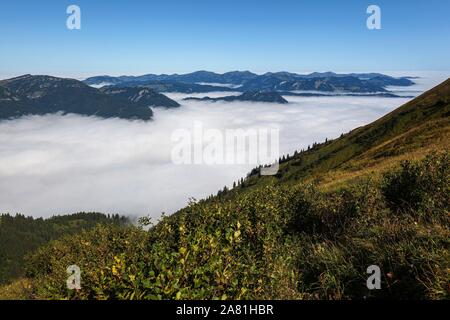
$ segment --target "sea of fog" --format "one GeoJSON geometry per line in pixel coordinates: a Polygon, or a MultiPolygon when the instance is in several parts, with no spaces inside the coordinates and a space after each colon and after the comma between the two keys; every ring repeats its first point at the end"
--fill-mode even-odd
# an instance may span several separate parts
{"type": "MultiPolygon", "coordinates": [[[[170,156],[175,143],[171,138],[174,131],[180,129],[193,130],[195,123],[201,122],[205,129],[216,129],[223,132],[228,129],[279,128],[281,154],[290,153],[326,138],[334,138],[356,127],[367,124],[410,100],[410,98],[348,97],[285,97],[290,103],[286,105],[263,103],[183,101],[185,96],[222,96],[230,93],[213,93],[189,95],[171,92],[168,96],[180,102],[182,106],[176,109],[154,109],[154,120],[149,122],[65,115],[28,116],[16,120],[0,122],[0,212],[21,213],[37,217],[86,211],[94,211],[138,216],[149,215],[156,218],[164,211],[169,214],[182,207],[192,198],[201,199],[245,176],[254,165],[250,164],[229,165],[185,164],[174,164],[170,156]]],[[[408,88],[391,88],[406,96],[417,95],[443,80],[445,76],[427,78],[422,75],[415,86],[408,88]]]]}

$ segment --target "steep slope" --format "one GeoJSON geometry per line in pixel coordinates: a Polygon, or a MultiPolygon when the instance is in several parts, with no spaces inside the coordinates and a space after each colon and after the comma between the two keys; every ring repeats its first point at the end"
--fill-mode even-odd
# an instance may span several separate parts
{"type": "MultiPolygon", "coordinates": [[[[450,78],[441,84],[372,123],[368,125],[355,129],[337,139],[314,145],[311,149],[296,154],[281,164],[279,174],[275,177],[264,177],[260,180],[270,180],[277,183],[301,181],[315,179],[319,179],[324,185],[333,186],[352,178],[378,171],[401,159],[421,157],[431,149],[444,149],[450,147],[450,78]]],[[[250,184],[256,183],[257,173],[248,178],[250,184]]]]}

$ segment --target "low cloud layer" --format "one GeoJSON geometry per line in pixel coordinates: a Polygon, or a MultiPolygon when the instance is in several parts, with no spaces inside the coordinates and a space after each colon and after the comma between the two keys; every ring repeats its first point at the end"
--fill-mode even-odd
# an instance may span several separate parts
{"type": "MultiPolygon", "coordinates": [[[[183,94],[168,94],[182,103],[182,107],[170,110],[156,109],[154,121],[146,122],[65,115],[31,116],[12,121],[0,121],[0,212],[21,213],[28,215],[47,217],[56,214],[64,214],[81,211],[96,211],[140,216],[148,214],[156,218],[163,212],[170,213],[186,204],[190,197],[202,198],[244,176],[254,165],[174,165],[171,160],[171,150],[174,144],[171,140],[171,133],[177,129],[192,129],[195,121],[201,121],[206,128],[224,129],[273,127],[280,128],[280,150],[282,154],[303,148],[315,141],[338,137],[342,133],[375,120],[405,102],[406,98],[346,97],[288,97],[290,104],[285,105],[261,103],[181,101],[183,94]]],[[[220,94],[207,94],[214,97],[220,94]]]]}

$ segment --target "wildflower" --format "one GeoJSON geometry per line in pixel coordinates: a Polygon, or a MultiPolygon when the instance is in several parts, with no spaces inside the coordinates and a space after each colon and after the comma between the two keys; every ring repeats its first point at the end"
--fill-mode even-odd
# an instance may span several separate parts
{"type": "Polygon", "coordinates": [[[116,266],[114,264],[112,267],[112,271],[113,275],[116,275],[116,277],[119,273],[116,266]]]}

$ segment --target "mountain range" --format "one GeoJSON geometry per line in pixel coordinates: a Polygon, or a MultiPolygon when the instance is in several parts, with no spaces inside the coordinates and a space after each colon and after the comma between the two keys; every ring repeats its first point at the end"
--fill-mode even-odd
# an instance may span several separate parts
{"type": "Polygon", "coordinates": [[[281,95],[315,96],[332,95],[365,95],[387,97],[397,97],[387,90],[386,86],[409,86],[414,83],[408,77],[396,78],[378,73],[340,74],[329,72],[304,75],[286,72],[268,73],[259,75],[246,71],[237,71],[220,74],[206,71],[200,71],[186,74],[129,76],[114,77],[104,76],[94,77],[81,81],[44,75],[26,75],[0,81],[0,119],[9,119],[27,115],[39,115],[60,112],[108,118],[112,117],[147,120],[151,119],[153,115],[152,107],[164,107],[171,108],[180,106],[177,102],[165,96],[162,92],[205,93],[216,91],[230,92],[234,91],[243,92],[240,96],[226,96],[218,98],[188,98],[192,100],[227,101],[246,101],[288,103],[281,95]]]}
{"type": "Polygon", "coordinates": [[[379,73],[359,73],[339,74],[332,72],[321,73],[317,72],[305,75],[286,72],[270,72],[260,75],[247,71],[236,71],[220,74],[207,71],[197,71],[189,74],[148,74],[140,76],[121,76],[117,77],[105,76],[90,77],[84,80],[85,84],[98,86],[105,85],[138,86],[147,86],[161,92],[169,92],[173,91],[184,92],[236,91],[317,91],[343,93],[384,93],[389,92],[385,87],[392,86],[410,86],[414,84],[410,77],[403,77],[397,78],[379,73]],[[183,84],[183,89],[177,88],[183,84]]]}
{"type": "Polygon", "coordinates": [[[151,107],[157,106],[168,107],[175,107],[180,106],[177,102],[148,88],[104,88],[100,90],[87,85],[81,81],[47,76],[24,75],[19,77],[0,81],[0,119],[16,118],[25,115],[40,115],[57,112],[78,114],[89,116],[93,115],[106,118],[115,117],[129,119],[137,119],[148,120],[152,118],[153,113],[151,107]]]}

